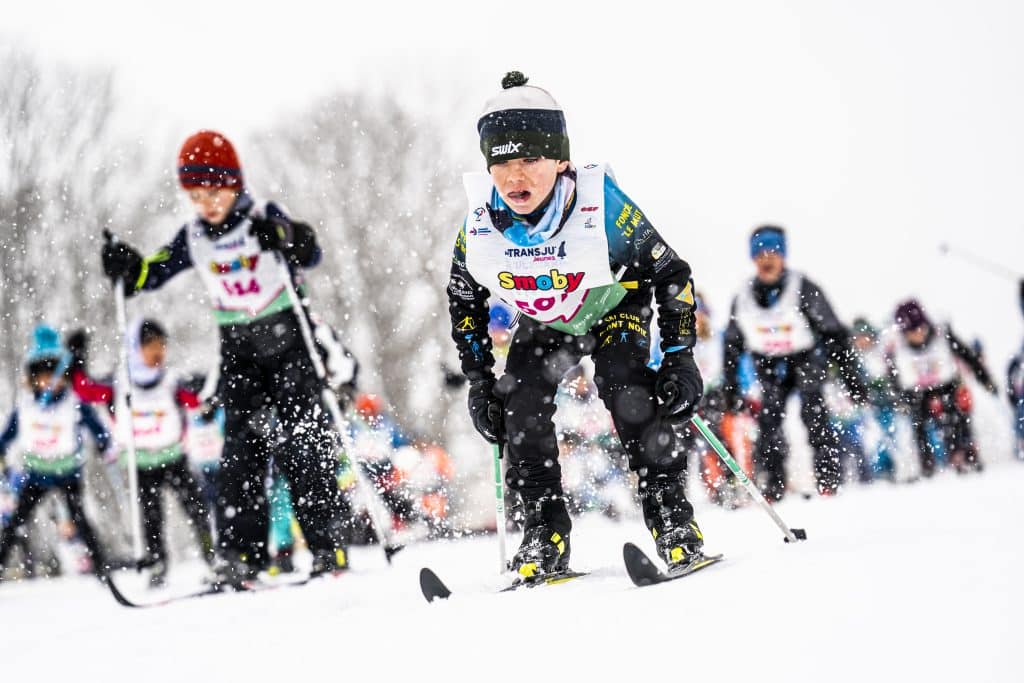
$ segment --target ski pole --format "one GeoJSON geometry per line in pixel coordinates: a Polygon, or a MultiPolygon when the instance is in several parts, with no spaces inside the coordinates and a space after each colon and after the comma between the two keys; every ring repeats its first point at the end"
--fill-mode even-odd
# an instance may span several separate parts
{"type": "Polygon", "coordinates": [[[494,467],[496,527],[499,549],[500,568],[498,573],[504,573],[508,568],[507,557],[505,496],[504,479],[502,468],[502,443],[497,443],[492,446],[494,467]]]}
{"type": "Polygon", "coordinates": [[[775,523],[784,533],[786,542],[795,543],[800,540],[807,540],[806,531],[801,528],[792,528],[788,527],[720,441],[714,434],[701,417],[696,414],[691,418],[691,422],[712,447],[723,462],[737,478],[751,497],[772,519],[775,523]]]}
{"type": "Polygon", "coordinates": [[[939,252],[947,256],[951,254],[958,257],[962,260],[992,275],[1016,281],[1022,277],[1009,268],[988,258],[978,255],[971,251],[958,246],[952,246],[947,243],[939,243],[939,252]]]}
{"type": "MultiPolygon", "coordinates": [[[[134,426],[128,365],[126,307],[124,290],[125,282],[123,276],[114,280],[115,303],[117,327],[120,333],[119,358],[116,383],[119,389],[115,395],[115,417],[126,429],[127,462],[129,495],[129,516],[131,531],[133,560],[141,560],[143,552],[139,506],[139,485],[137,467],[137,459],[134,436],[134,426]]],[[[104,236],[109,244],[116,244],[119,240],[109,231],[104,229],[104,236]]]]}
{"type": "Polygon", "coordinates": [[[370,517],[376,538],[383,550],[389,564],[393,555],[403,547],[391,543],[378,506],[377,489],[367,478],[363,468],[364,464],[356,453],[349,429],[348,421],[342,414],[337,397],[329,386],[325,365],[316,348],[311,328],[304,309],[292,280],[292,275],[283,256],[279,252],[275,252],[280,268],[283,281],[311,361],[322,387],[321,396],[331,415],[343,449],[348,457],[359,488],[363,495],[365,508],[370,517]]]}

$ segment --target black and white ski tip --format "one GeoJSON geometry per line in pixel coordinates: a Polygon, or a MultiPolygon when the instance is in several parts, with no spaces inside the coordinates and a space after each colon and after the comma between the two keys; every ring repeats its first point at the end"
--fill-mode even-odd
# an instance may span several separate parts
{"type": "MultiPolygon", "coordinates": [[[[525,588],[533,588],[541,586],[559,585],[588,575],[588,572],[567,571],[559,572],[541,575],[528,579],[518,579],[511,584],[499,590],[498,592],[510,592],[525,588]]],[[[453,593],[431,569],[424,567],[420,573],[420,586],[425,599],[429,602],[448,599],[453,593]]]]}
{"type": "Polygon", "coordinates": [[[636,586],[644,587],[682,578],[718,562],[724,559],[724,555],[706,555],[696,560],[684,568],[669,572],[663,571],[641,550],[636,545],[626,542],[623,548],[623,558],[630,578],[636,586]]]}
{"type": "Polygon", "coordinates": [[[424,567],[420,573],[420,586],[425,599],[429,602],[439,599],[443,600],[450,597],[451,591],[431,569],[424,567]]]}

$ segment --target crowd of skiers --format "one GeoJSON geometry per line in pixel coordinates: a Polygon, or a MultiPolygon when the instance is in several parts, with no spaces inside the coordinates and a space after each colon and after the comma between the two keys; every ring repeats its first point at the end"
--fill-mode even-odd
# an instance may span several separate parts
{"type": "MultiPolygon", "coordinates": [[[[966,473],[983,467],[971,422],[972,400],[964,372],[993,394],[997,386],[977,352],[909,298],[882,324],[840,321],[819,285],[787,264],[787,235],[780,226],[759,226],[748,240],[754,275],[736,292],[724,332],[717,333],[687,264],[601,164],[573,164],[563,112],[551,94],[512,71],[487,103],[477,125],[486,171],[465,176],[468,208],[455,241],[448,293],[452,332],[468,387],[470,420],[481,436],[502,449],[508,487],[520,507],[523,540],[509,567],[522,582],[568,570],[573,512],[595,507],[615,516],[639,502],[644,522],[668,571],[684,569],[702,556],[703,538],[687,495],[688,473],[695,466],[713,501],[730,506],[741,501],[735,483],[688,421],[700,413],[743,463],[767,500],[780,501],[793,487],[784,419],[795,396],[812,453],[814,482],[820,495],[835,495],[849,478],[897,477],[899,424],[911,424],[921,477],[947,466],[966,473]]],[[[311,575],[344,571],[353,539],[392,531],[413,520],[424,520],[434,533],[444,533],[451,465],[440,445],[414,444],[385,412],[379,397],[354,395],[356,365],[332,331],[310,314],[303,271],[319,264],[322,250],[312,226],[251,195],[232,144],[221,134],[202,130],[185,141],[178,156],[178,180],[196,212],[155,255],[145,256],[125,243],[110,238],[101,251],[104,272],[127,297],[156,290],[180,273],[193,268],[207,291],[220,332],[220,363],[212,377],[190,381],[166,366],[167,333],[157,320],[139,320],[126,329],[128,388],[90,376],[83,334],[62,341],[56,330],[41,324],[26,358],[24,387],[0,437],[0,453],[17,476],[17,502],[0,536],[0,563],[7,563],[38,503],[50,491],[60,492],[97,575],[124,564],[101,546],[82,505],[83,435],[89,434],[108,463],[128,455],[129,478],[137,477],[144,545],[141,557],[130,558],[161,586],[168,570],[162,491],[180,500],[213,585],[245,589],[266,570],[289,571],[297,530],[313,555],[311,575]],[[353,489],[364,486],[383,493],[388,529],[354,502],[353,489]],[[129,396],[131,420],[109,408],[129,396]],[[416,479],[413,495],[401,483],[416,479]]],[[[1024,442],[1024,358],[1010,365],[1008,389],[1016,418],[1018,455],[1024,442]]]]}

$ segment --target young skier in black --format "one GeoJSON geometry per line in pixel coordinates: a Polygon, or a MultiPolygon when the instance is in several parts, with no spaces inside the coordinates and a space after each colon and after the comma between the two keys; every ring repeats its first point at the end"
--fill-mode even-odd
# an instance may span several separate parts
{"type": "Polygon", "coordinates": [[[620,190],[605,165],[572,165],[562,109],[547,91],[527,84],[521,73],[512,72],[503,79],[503,90],[488,101],[477,125],[488,173],[466,174],[469,211],[457,237],[448,290],[453,338],[458,347],[463,371],[470,381],[469,410],[476,429],[489,441],[506,445],[508,486],[520,495],[526,511],[524,538],[511,566],[524,579],[560,571],[569,565],[571,523],[564,501],[553,416],[555,391],[563,374],[586,354],[593,356],[598,392],[611,413],[633,470],[638,473],[644,516],[662,558],[671,566],[685,566],[701,555],[702,537],[684,492],[686,458],[680,454],[673,426],[687,419],[700,401],[703,385],[691,352],[694,342],[694,302],[690,268],[664,241],[637,206],[620,190]],[[488,298],[493,295],[519,312],[519,319],[501,380],[493,377],[488,298]],[[657,301],[664,358],[659,373],[648,369],[652,299],[657,301]]]}
{"type": "Polygon", "coordinates": [[[854,400],[860,402],[866,399],[866,386],[860,362],[850,343],[848,332],[835,315],[830,304],[819,287],[800,273],[786,268],[786,241],[784,229],[773,226],[763,226],[753,232],[750,239],[750,255],[756,266],[756,276],[743,286],[733,303],[730,322],[725,334],[724,369],[726,402],[736,410],[743,404],[739,394],[739,362],[743,353],[748,350],[753,358],[757,377],[763,392],[762,406],[757,415],[759,433],[755,449],[755,461],[759,486],[769,500],[781,500],[786,490],[785,462],[788,456],[788,445],[783,429],[787,400],[794,391],[800,394],[802,420],[807,429],[809,442],[814,451],[814,468],[819,492],[826,495],[837,492],[842,480],[839,438],[830,425],[830,417],[822,392],[830,361],[838,364],[841,378],[854,400]]]}
{"type": "Polygon", "coordinates": [[[21,457],[27,477],[10,524],[0,532],[0,575],[16,540],[15,531],[28,521],[40,500],[51,491],[59,491],[66,500],[71,518],[91,557],[94,572],[102,578],[107,570],[105,557],[93,528],[85,515],[82,502],[82,471],[83,431],[88,430],[101,451],[106,451],[111,437],[91,407],[81,402],[64,377],[71,361],[70,355],[60,342],[59,332],[43,324],[34,331],[34,342],[26,363],[27,378],[26,389],[18,398],[17,407],[10,415],[0,436],[0,466],[9,452],[14,451],[21,457]]]}
{"type": "MultiPolygon", "coordinates": [[[[212,564],[214,552],[209,524],[209,514],[201,491],[188,465],[185,448],[186,409],[200,408],[199,396],[186,388],[175,371],[165,366],[167,333],[161,325],[152,319],[133,321],[128,332],[128,375],[132,384],[131,399],[132,422],[139,488],[139,504],[141,508],[146,552],[141,564],[150,569],[150,585],[157,588],[164,585],[168,568],[162,501],[163,490],[167,489],[179,500],[190,524],[194,529],[205,560],[212,564]]],[[[124,447],[128,437],[127,422],[121,422],[115,432],[120,446],[124,447]]],[[[92,381],[91,385],[112,396],[116,391],[115,387],[92,381]]]]}
{"type": "Polygon", "coordinates": [[[955,335],[948,326],[932,324],[918,301],[911,299],[899,304],[894,316],[900,332],[887,352],[898,387],[910,408],[923,475],[931,476],[936,468],[935,445],[929,437],[928,426],[932,418],[936,420],[942,435],[942,443],[946,456],[958,471],[981,470],[982,465],[970,426],[971,398],[969,389],[963,384],[958,360],[967,365],[984,388],[994,395],[997,391],[990,374],[977,353],[955,335]]]}
{"type": "Polygon", "coordinates": [[[256,203],[244,188],[239,161],[229,140],[214,131],[199,131],[184,143],[178,159],[179,180],[199,214],[179,230],[170,244],[147,259],[125,243],[109,243],[103,249],[104,272],[111,278],[125,277],[126,294],[161,288],[170,278],[194,266],[207,289],[220,330],[221,363],[219,396],[225,411],[225,444],[220,472],[218,501],[227,514],[218,514],[218,544],[223,561],[219,573],[223,582],[239,586],[252,579],[269,560],[266,545],[269,521],[265,479],[271,454],[288,478],[297,501],[296,514],[314,558],[313,573],[344,569],[347,563],[342,529],[350,513],[335,480],[336,442],[328,412],[320,402],[320,387],[285,286],[286,276],[297,282],[302,269],[316,266],[322,256],[311,226],[291,219],[275,203],[256,203]],[[281,255],[287,267],[283,269],[277,257],[281,255]]]}

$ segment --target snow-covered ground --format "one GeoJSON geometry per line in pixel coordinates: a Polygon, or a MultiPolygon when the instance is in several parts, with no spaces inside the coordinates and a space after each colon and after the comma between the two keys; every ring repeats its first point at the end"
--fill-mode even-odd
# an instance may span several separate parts
{"type": "MultiPolygon", "coordinates": [[[[1018,645],[1024,608],[1024,534],[1020,533],[1024,464],[1003,462],[974,477],[944,474],[926,483],[855,488],[835,499],[787,500],[778,509],[790,525],[806,527],[810,540],[797,546],[785,545],[775,527],[756,509],[728,512],[701,505],[698,510],[709,550],[725,552],[728,562],[684,580],[646,589],[634,589],[621,566],[621,545],[627,539],[649,547],[640,521],[616,523],[594,518],[580,520],[573,535],[575,568],[594,571],[595,576],[567,584],[502,595],[489,593],[504,582],[495,572],[496,549],[493,537],[422,545],[400,552],[391,568],[371,549],[356,550],[350,575],[294,589],[211,597],[150,610],[129,610],[116,605],[103,587],[86,578],[0,585],[0,680],[168,681],[249,680],[443,680],[448,681],[633,680],[822,681],[1021,681],[1018,645]],[[457,593],[448,603],[427,605],[419,593],[417,574],[424,564],[433,567],[457,593]]],[[[189,580],[187,568],[178,571],[178,587],[189,580]]],[[[126,579],[126,592],[146,593],[126,579]]]]}

